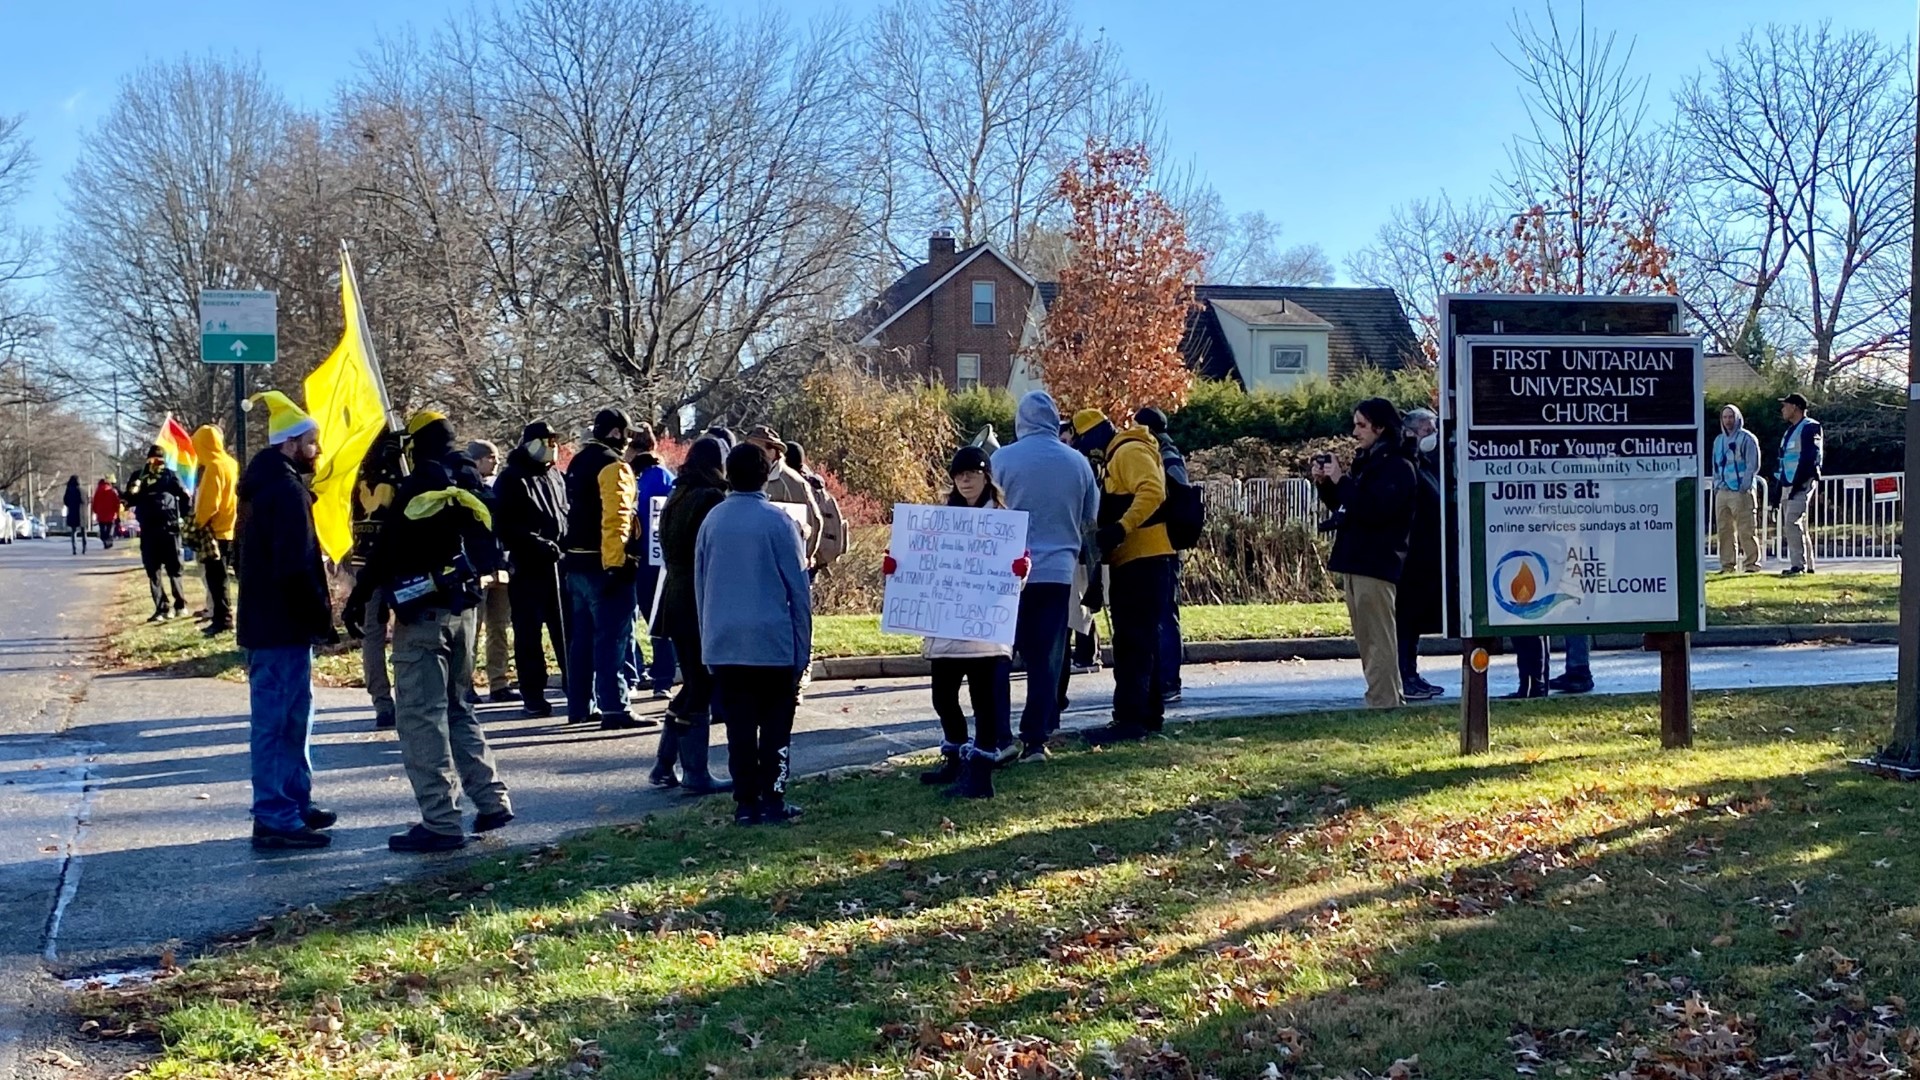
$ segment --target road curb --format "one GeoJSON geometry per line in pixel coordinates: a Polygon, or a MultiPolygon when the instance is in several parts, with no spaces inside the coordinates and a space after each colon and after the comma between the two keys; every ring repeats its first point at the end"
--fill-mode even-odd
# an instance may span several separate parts
{"type": "MultiPolygon", "coordinates": [[[[1898,623],[1849,623],[1712,627],[1692,637],[1697,648],[1756,647],[1825,642],[1864,644],[1891,644],[1897,640],[1898,623]]],[[[1350,636],[1190,643],[1183,649],[1186,663],[1234,663],[1358,659],[1357,643],[1350,636]]],[[[925,677],[931,673],[930,661],[920,656],[825,658],[813,664],[813,678],[819,681],[925,677]]],[[[1640,635],[1599,635],[1593,645],[1599,650],[1637,650],[1643,646],[1640,635]]],[[[1431,656],[1459,656],[1458,640],[1430,637],[1421,639],[1420,654],[1431,656]]]]}

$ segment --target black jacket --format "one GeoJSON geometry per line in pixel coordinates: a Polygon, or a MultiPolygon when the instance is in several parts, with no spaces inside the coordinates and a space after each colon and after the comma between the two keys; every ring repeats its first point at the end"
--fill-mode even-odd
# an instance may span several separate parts
{"type": "Polygon", "coordinates": [[[1356,456],[1352,469],[1337,485],[1321,483],[1318,492],[1326,505],[1341,513],[1328,566],[1333,572],[1371,577],[1397,583],[1401,578],[1409,547],[1409,537],[1414,511],[1415,473],[1403,447],[1382,443],[1356,456]]]}
{"type": "Polygon", "coordinates": [[[488,523],[459,501],[451,501],[418,517],[407,513],[415,499],[428,499],[445,490],[464,491],[478,501],[483,496],[483,484],[471,460],[459,453],[447,452],[434,456],[422,456],[396,490],[394,502],[358,580],[357,589],[388,588],[429,574],[442,578],[442,589],[429,606],[460,612],[473,608],[480,600],[478,576],[500,570],[499,549],[488,523]]]}
{"type": "Polygon", "coordinates": [[[1415,467],[1415,479],[1409,545],[1396,595],[1396,624],[1402,633],[1436,634],[1443,632],[1442,593],[1446,576],[1443,561],[1442,524],[1442,495],[1437,452],[1421,453],[1410,439],[1407,452],[1415,467]]]}
{"type": "Polygon", "coordinates": [[[177,475],[170,469],[163,466],[156,472],[143,469],[126,486],[127,500],[131,503],[143,537],[156,536],[177,537],[181,531],[183,516],[191,505],[191,501],[177,475]]]}
{"type": "Polygon", "coordinates": [[[313,496],[299,473],[277,447],[267,447],[253,457],[239,483],[235,546],[239,585],[237,643],[245,649],[306,647],[332,639],[331,601],[312,516],[313,496]]]}
{"type": "Polygon", "coordinates": [[[702,438],[691,448],[674,488],[661,512],[660,537],[665,578],[652,628],[654,636],[672,637],[699,634],[695,572],[695,553],[700,529],[713,509],[722,503],[727,493],[717,441],[702,438]]]}
{"type": "Polygon", "coordinates": [[[64,502],[67,525],[72,528],[84,528],[85,519],[88,502],[85,492],[75,483],[70,483],[65,492],[64,502]]]}
{"type": "Polygon", "coordinates": [[[557,565],[569,507],[563,474],[550,463],[535,462],[523,445],[512,450],[493,487],[496,510],[495,531],[515,571],[540,570],[557,565]]]}

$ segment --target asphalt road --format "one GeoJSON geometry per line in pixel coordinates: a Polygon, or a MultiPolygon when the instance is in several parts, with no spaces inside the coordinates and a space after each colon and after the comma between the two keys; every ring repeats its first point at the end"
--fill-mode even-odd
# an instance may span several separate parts
{"type": "MultiPolygon", "coordinates": [[[[0,547],[0,963],[33,979],[0,978],[0,1077],[7,1076],[7,1027],[31,1026],[34,1001],[19,1001],[23,984],[46,989],[47,975],[140,966],[173,942],[192,944],[248,926],[263,914],[335,899],[511,845],[551,840],[583,827],[637,818],[683,799],[647,786],[655,733],[606,733],[523,719],[512,709],[482,712],[520,817],[514,826],[456,856],[398,856],[385,851],[385,837],[416,819],[394,738],[374,730],[363,692],[319,690],[314,752],[317,798],[342,814],[334,847],[322,852],[257,855],[249,846],[246,688],[229,682],[93,674],[87,667],[99,618],[120,574],[138,572],[129,551],[75,560],[58,541],[0,547]]],[[[930,747],[939,739],[922,679],[816,683],[798,715],[794,762],[805,772],[861,765],[930,747]]],[[[1184,701],[1171,715],[1174,720],[1354,707],[1365,689],[1356,661],[1189,666],[1184,701]]],[[[1696,651],[1693,681],[1699,690],[1891,680],[1895,650],[1880,645],[1696,651]]],[[[1599,653],[1594,672],[1604,693],[1657,690],[1658,659],[1644,653],[1599,653]]],[[[1067,727],[1104,723],[1111,685],[1105,675],[1076,678],[1067,727]]],[[[1457,665],[1428,660],[1426,675],[1457,692],[1457,665]]],[[[1512,685],[1511,660],[1496,661],[1495,690],[1512,685]]]]}

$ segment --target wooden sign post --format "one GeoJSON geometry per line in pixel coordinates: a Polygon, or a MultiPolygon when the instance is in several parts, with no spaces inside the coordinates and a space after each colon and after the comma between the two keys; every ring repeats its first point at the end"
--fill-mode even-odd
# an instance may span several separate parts
{"type": "Polygon", "coordinates": [[[1440,374],[1453,577],[1448,590],[1450,627],[1464,640],[1461,752],[1477,754],[1488,747],[1486,658],[1500,638],[1634,633],[1662,655],[1663,746],[1691,744],[1689,638],[1704,622],[1702,498],[1703,348],[1699,338],[1678,336],[1679,303],[1672,298],[1463,296],[1445,298],[1447,341],[1440,374]]]}

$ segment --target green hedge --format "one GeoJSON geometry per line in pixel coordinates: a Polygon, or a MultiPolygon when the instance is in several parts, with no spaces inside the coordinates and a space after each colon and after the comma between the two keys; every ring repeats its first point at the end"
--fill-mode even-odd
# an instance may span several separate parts
{"type": "Polygon", "coordinates": [[[1232,382],[1203,382],[1196,385],[1187,405],[1171,418],[1169,434],[1182,449],[1190,451],[1229,444],[1237,439],[1252,438],[1274,443],[1290,443],[1351,434],[1353,407],[1368,397],[1385,397],[1403,410],[1430,405],[1435,388],[1434,373],[1426,368],[1387,373],[1369,369],[1333,384],[1323,379],[1308,380],[1289,390],[1246,392],[1232,382]]]}
{"type": "Polygon", "coordinates": [[[1904,464],[1905,396],[1900,388],[1864,383],[1839,383],[1817,392],[1805,389],[1789,378],[1775,378],[1764,388],[1731,392],[1709,387],[1706,404],[1708,439],[1702,447],[1710,453],[1712,435],[1718,431],[1718,412],[1730,402],[1742,410],[1747,424],[1759,440],[1767,468],[1770,472],[1787,425],[1780,415],[1779,398],[1796,390],[1807,395],[1811,404],[1810,414],[1822,424],[1825,442],[1824,473],[1831,475],[1901,471],[1904,464]]]}

